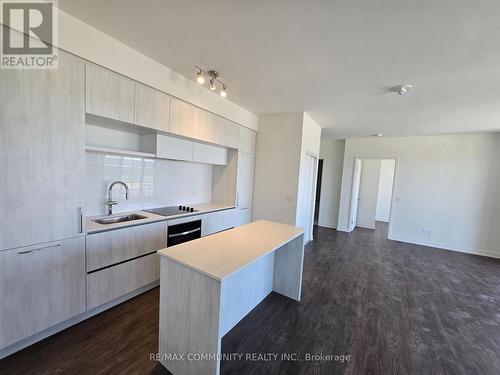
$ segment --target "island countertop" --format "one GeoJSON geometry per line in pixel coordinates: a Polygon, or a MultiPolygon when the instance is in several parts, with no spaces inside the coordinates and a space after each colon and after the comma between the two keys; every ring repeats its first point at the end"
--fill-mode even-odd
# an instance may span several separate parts
{"type": "Polygon", "coordinates": [[[304,229],[289,225],[269,221],[261,220],[239,227],[164,249],[158,251],[159,254],[173,261],[195,270],[217,280],[221,280],[240,269],[264,256],[304,233],[304,229]]]}

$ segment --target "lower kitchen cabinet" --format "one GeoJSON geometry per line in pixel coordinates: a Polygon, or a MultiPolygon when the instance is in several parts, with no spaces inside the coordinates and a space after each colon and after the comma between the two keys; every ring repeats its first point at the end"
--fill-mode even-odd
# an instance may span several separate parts
{"type": "Polygon", "coordinates": [[[231,228],[235,226],[235,208],[217,211],[209,213],[203,215],[202,224],[202,231],[201,235],[205,236],[231,228]]]}
{"type": "Polygon", "coordinates": [[[235,220],[236,226],[238,226],[248,224],[252,222],[252,211],[250,207],[245,207],[247,208],[237,208],[235,214],[235,220]]]}
{"type": "Polygon", "coordinates": [[[160,276],[160,260],[158,254],[155,253],[148,255],[88,274],[87,277],[87,311],[98,306],[159,280],[160,276]]]}
{"type": "Polygon", "coordinates": [[[165,221],[113,230],[87,235],[86,252],[86,264],[87,272],[93,271],[99,269],[162,249],[167,246],[167,226],[165,221]]]}
{"type": "Polygon", "coordinates": [[[111,301],[128,293],[159,280],[159,259],[155,251],[165,248],[167,244],[167,221],[128,227],[87,235],[86,253],[87,265],[87,310],[111,301]]]}
{"type": "Polygon", "coordinates": [[[85,237],[80,237],[22,248],[13,249],[0,252],[0,348],[3,348],[84,312],[86,308],[85,299],[85,237]]]}

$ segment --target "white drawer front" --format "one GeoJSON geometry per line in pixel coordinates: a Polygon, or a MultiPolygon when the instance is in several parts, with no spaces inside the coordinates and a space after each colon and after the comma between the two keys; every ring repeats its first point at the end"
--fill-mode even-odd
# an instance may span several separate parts
{"type": "Polygon", "coordinates": [[[87,275],[87,310],[91,309],[98,306],[115,299],[160,279],[159,269],[160,263],[159,255],[155,253],[127,262],[98,271],[91,273],[87,275]]]}

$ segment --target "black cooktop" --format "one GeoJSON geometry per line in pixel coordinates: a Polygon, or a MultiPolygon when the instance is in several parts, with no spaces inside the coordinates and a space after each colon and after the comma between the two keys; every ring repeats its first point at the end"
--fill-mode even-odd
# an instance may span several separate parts
{"type": "Polygon", "coordinates": [[[144,211],[164,216],[170,216],[177,215],[185,213],[197,212],[199,211],[189,206],[185,206],[179,205],[181,206],[173,206],[163,207],[151,209],[146,209],[142,211],[144,211]]]}

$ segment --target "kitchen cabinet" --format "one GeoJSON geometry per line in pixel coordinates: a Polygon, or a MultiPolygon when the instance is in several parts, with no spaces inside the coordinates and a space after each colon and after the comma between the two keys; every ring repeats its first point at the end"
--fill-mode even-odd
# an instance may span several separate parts
{"type": "Polygon", "coordinates": [[[209,145],[196,142],[193,142],[193,161],[198,162],[211,164],[218,165],[227,165],[227,149],[219,147],[209,145]]]}
{"type": "Polygon", "coordinates": [[[62,241],[43,244],[0,252],[0,294],[2,298],[0,305],[0,348],[3,348],[77,315],[85,312],[85,237],[77,237],[62,241]]]}
{"type": "Polygon", "coordinates": [[[219,165],[227,165],[227,149],[192,141],[185,139],[167,136],[160,134],[156,135],[151,135],[143,136],[143,142],[147,147],[156,149],[156,157],[158,158],[175,160],[190,161],[219,165]],[[154,142],[154,145],[149,145],[154,142]]]}
{"type": "Polygon", "coordinates": [[[202,224],[202,236],[206,236],[214,233],[229,229],[236,226],[235,219],[235,208],[230,208],[232,209],[227,209],[208,213],[203,215],[202,224]]]}
{"type": "Polygon", "coordinates": [[[148,285],[159,279],[159,259],[155,252],[167,246],[167,221],[151,223],[91,234],[87,236],[86,252],[87,270],[87,309],[91,309],[148,285]]]}
{"type": "Polygon", "coordinates": [[[239,226],[251,223],[252,221],[252,210],[251,206],[246,208],[242,208],[238,209],[237,210],[235,214],[235,226],[239,226]]]}
{"type": "Polygon", "coordinates": [[[224,119],[224,128],[225,133],[224,138],[225,138],[225,142],[224,144],[228,147],[236,149],[238,149],[239,145],[239,125],[231,121],[227,120],[224,119]]]}
{"type": "Polygon", "coordinates": [[[88,274],[87,277],[87,310],[91,309],[113,300],[159,280],[160,276],[159,270],[160,264],[159,256],[155,253],[148,255],[88,274]]]}
{"type": "Polygon", "coordinates": [[[237,183],[237,221],[241,224],[250,223],[251,217],[253,190],[254,169],[255,155],[245,152],[240,151],[238,154],[237,183]]]}
{"type": "Polygon", "coordinates": [[[130,123],[134,123],[135,91],[135,84],[132,80],[108,70],[92,64],[86,64],[86,112],[90,114],[96,115],[107,118],[130,123]]]}
{"type": "Polygon", "coordinates": [[[0,122],[1,126],[0,147],[0,160],[2,160],[2,172],[0,176],[0,212],[8,214],[0,227],[0,250],[74,237],[82,231],[81,209],[84,202],[84,162],[85,130],[84,119],[85,63],[71,55],[59,50],[59,67],[55,70],[0,70],[0,122]]]}
{"type": "Polygon", "coordinates": [[[170,131],[170,97],[164,93],[142,84],[136,83],[135,86],[135,124],[146,127],[155,129],[166,132],[170,131]]]}
{"type": "Polygon", "coordinates": [[[225,145],[225,123],[223,118],[219,116],[209,112],[207,112],[207,136],[205,140],[208,142],[220,145],[225,145]]]}
{"type": "Polygon", "coordinates": [[[167,226],[165,221],[148,224],[135,226],[109,231],[102,232],[88,235],[86,245],[86,271],[90,272],[100,268],[105,267],[156,251],[167,246],[167,241],[166,237],[167,231],[167,226]]]}
{"type": "Polygon", "coordinates": [[[156,158],[189,161],[193,161],[193,142],[188,140],[172,137],[162,135],[158,134],[156,137],[156,158]]]}
{"type": "Polygon", "coordinates": [[[247,152],[248,153],[255,154],[256,134],[256,132],[245,127],[241,126],[239,128],[239,151],[247,152]]]}
{"type": "Polygon", "coordinates": [[[207,112],[193,105],[180,100],[179,99],[171,98],[170,109],[170,131],[171,133],[187,137],[204,140],[206,139],[207,112]]]}

